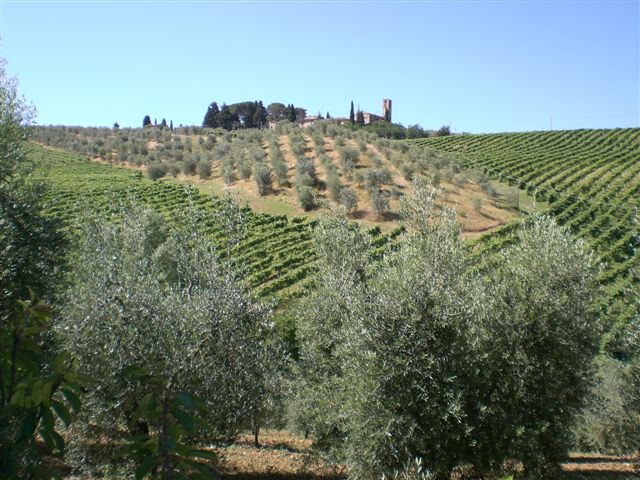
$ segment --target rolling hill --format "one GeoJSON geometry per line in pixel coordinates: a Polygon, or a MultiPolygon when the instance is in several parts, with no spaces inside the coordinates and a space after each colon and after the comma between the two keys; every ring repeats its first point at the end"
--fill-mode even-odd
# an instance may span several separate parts
{"type": "MultiPolygon", "coordinates": [[[[585,241],[604,264],[600,279],[606,293],[600,303],[605,315],[614,323],[624,323],[637,312],[640,277],[640,260],[638,254],[640,243],[640,128],[628,129],[556,131],[474,135],[459,135],[417,140],[413,142],[425,149],[445,153],[453,153],[461,159],[465,168],[481,169],[492,178],[517,186],[541,201],[549,202],[548,213],[585,241]]],[[[485,256],[513,240],[517,222],[485,237],[474,246],[477,256],[485,256]]]]}
{"type": "MultiPolygon", "coordinates": [[[[112,205],[122,200],[135,200],[163,214],[170,225],[174,224],[182,217],[180,213],[187,208],[194,208],[199,218],[201,229],[224,254],[230,235],[228,228],[222,222],[219,211],[225,207],[225,200],[200,193],[197,188],[187,185],[149,181],[139,172],[93,161],[84,156],[30,144],[29,156],[40,165],[39,170],[48,182],[46,202],[46,213],[59,218],[72,230],[74,222],[86,212],[98,210],[107,215],[112,205]]],[[[311,231],[314,221],[303,217],[286,217],[253,212],[248,208],[242,209],[246,226],[238,244],[232,250],[233,259],[239,267],[241,276],[258,297],[282,300],[298,295],[313,278],[315,255],[312,244],[311,231]]],[[[387,248],[391,247],[402,232],[402,228],[397,228],[384,235],[377,229],[371,231],[373,244],[372,255],[380,255],[387,248]]]]}
{"type": "Polygon", "coordinates": [[[433,179],[443,191],[443,203],[453,205],[465,227],[471,253],[480,268],[488,264],[503,247],[515,241],[519,213],[546,210],[585,241],[604,264],[600,278],[604,292],[598,303],[603,315],[613,323],[626,324],[638,307],[639,262],[637,252],[640,242],[637,211],[640,206],[640,129],[587,130],[445,136],[411,141],[395,142],[328,125],[321,128],[300,130],[223,132],[194,128],[178,130],[142,129],[123,131],[69,127],[39,128],[35,139],[47,144],[80,152],[82,156],[34,146],[34,150],[50,164],[51,213],[71,219],[76,208],[86,208],[87,198],[104,208],[110,196],[132,195],[172,218],[174,211],[194,202],[203,212],[212,239],[224,244],[224,234],[215,220],[221,200],[210,199],[207,193],[230,194],[251,209],[245,209],[250,228],[237,253],[250,285],[261,296],[290,297],[311,281],[314,259],[310,233],[315,212],[305,213],[295,198],[301,176],[300,158],[312,166],[314,196],[319,203],[331,203],[331,175],[341,188],[349,188],[357,194],[358,207],[350,215],[369,228],[378,225],[387,233],[374,238],[377,253],[400,238],[397,210],[399,198],[412,190],[408,178],[419,173],[433,179]],[[368,175],[372,172],[388,177],[376,186],[389,200],[386,212],[376,216],[368,204],[370,192],[368,175]],[[256,171],[266,164],[277,171],[276,157],[283,165],[279,180],[276,175],[268,194],[260,195],[255,181],[256,171]],[[165,178],[152,182],[142,176],[154,166],[163,165],[165,178]],[[206,175],[195,174],[203,163],[210,169],[206,175]],[[535,199],[524,209],[522,199],[535,199]]]}

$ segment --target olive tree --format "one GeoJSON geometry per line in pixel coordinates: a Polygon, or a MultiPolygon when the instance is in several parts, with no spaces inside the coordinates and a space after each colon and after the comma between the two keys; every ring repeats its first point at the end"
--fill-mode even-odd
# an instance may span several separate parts
{"type": "MultiPolygon", "coordinates": [[[[632,323],[632,332],[629,339],[634,351],[632,360],[629,364],[624,377],[626,386],[623,396],[623,403],[627,421],[622,429],[624,433],[624,443],[628,450],[634,451],[636,455],[640,454],[640,310],[636,310],[637,312],[634,320],[632,323]]],[[[636,308],[640,307],[639,302],[636,302],[636,308]]]]}
{"type": "Polygon", "coordinates": [[[358,202],[358,198],[356,193],[354,189],[350,187],[343,187],[340,189],[339,200],[340,205],[344,207],[347,213],[351,213],[357,208],[358,202]]]}
{"type": "Polygon", "coordinates": [[[624,453],[631,454],[640,454],[640,309],[640,305],[638,300],[632,307],[636,310],[635,316],[630,323],[617,332],[621,338],[615,355],[603,354],[598,360],[598,370],[595,383],[589,395],[589,402],[576,423],[575,433],[577,450],[586,451],[595,451],[616,454],[624,453]]]}
{"type": "Polygon", "coordinates": [[[527,473],[536,478],[551,476],[569,447],[570,427],[587,394],[599,338],[599,327],[589,307],[595,294],[595,263],[582,244],[548,218],[535,218],[521,228],[519,242],[504,253],[495,266],[483,274],[472,268],[465,254],[454,210],[435,208],[436,190],[417,181],[414,196],[402,201],[402,212],[409,234],[398,249],[370,268],[339,264],[367,257],[366,245],[343,227],[318,230],[325,248],[319,248],[321,282],[300,316],[300,360],[298,400],[320,445],[331,445],[350,466],[352,478],[376,478],[380,473],[393,474],[413,459],[420,458],[424,467],[438,477],[447,478],[456,466],[471,466],[478,475],[499,473],[507,460],[522,460],[527,473]]]}
{"type": "Polygon", "coordinates": [[[163,384],[162,398],[188,391],[208,406],[206,429],[213,436],[233,437],[240,429],[252,427],[262,411],[269,367],[278,365],[279,354],[272,347],[268,311],[253,300],[228,268],[218,260],[218,255],[197,231],[200,220],[193,214],[183,219],[184,228],[168,231],[165,219],[158,214],[134,205],[116,211],[110,222],[94,216],[84,220],[83,234],[71,263],[70,286],[65,297],[65,306],[56,325],[57,337],[62,345],[75,353],[82,363],[84,372],[96,382],[88,396],[86,412],[92,423],[102,426],[112,436],[119,428],[143,434],[149,429],[136,413],[150,387],[133,381],[124,374],[130,368],[137,367],[163,384]]]}
{"type": "Polygon", "coordinates": [[[302,301],[298,309],[299,324],[296,331],[300,344],[299,360],[295,367],[297,379],[292,410],[293,423],[301,430],[312,435],[316,439],[316,443],[340,458],[346,431],[343,405],[347,391],[343,366],[344,340],[343,323],[352,313],[352,309],[361,303],[358,299],[363,293],[364,276],[368,263],[368,239],[359,229],[349,225],[346,219],[341,217],[329,217],[320,222],[315,229],[315,246],[319,255],[320,269],[317,279],[318,288],[302,301]]]}
{"type": "Polygon", "coordinates": [[[496,279],[490,291],[497,304],[485,331],[500,333],[491,337],[485,350],[495,370],[492,382],[502,394],[498,403],[492,399],[493,391],[484,390],[486,410],[478,413],[484,421],[482,431],[486,438],[487,449],[491,447],[489,438],[494,435],[495,425],[501,425],[505,432],[501,448],[494,440],[494,445],[521,460],[530,475],[554,477],[560,461],[565,458],[571,443],[571,426],[576,415],[583,407],[594,376],[595,367],[594,358],[598,351],[602,327],[592,306],[598,294],[597,279],[599,267],[592,254],[587,253],[584,242],[572,237],[566,228],[561,228],[550,218],[542,217],[533,219],[521,228],[518,243],[504,252],[497,268],[488,274],[496,279]],[[505,375],[498,374],[503,368],[510,373],[505,375]]]}
{"type": "Polygon", "coordinates": [[[212,173],[212,165],[210,160],[206,158],[197,163],[197,168],[198,174],[201,179],[206,180],[210,178],[212,173]]]}
{"type": "Polygon", "coordinates": [[[351,147],[346,146],[339,149],[340,163],[344,176],[348,179],[350,179],[357,165],[359,154],[356,149],[351,147]]]}
{"type": "Polygon", "coordinates": [[[381,188],[379,187],[373,187],[368,189],[371,205],[372,211],[379,217],[383,215],[389,208],[389,193],[381,188]]]}
{"type": "Polygon", "coordinates": [[[262,196],[267,195],[271,191],[273,182],[272,171],[270,167],[266,164],[257,164],[255,172],[255,180],[258,192],[262,196]]]}
{"type": "MultiPolygon", "coordinates": [[[[0,58],[0,420],[0,475],[4,478],[47,478],[51,473],[42,467],[41,457],[64,448],[64,439],[55,431],[59,426],[58,417],[67,423],[71,418],[67,402],[60,395],[68,388],[76,389],[74,369],[64,354],[51,349],[49,332],[51,308],[38,301],[43,298],[49,301],[56,296],[56,285],[60,280],[66,243],[61,232],[61,223],[44,214],[46,185],[26,142],[35,111],[18,93],[17,82],[6,75],[4,61],[0,58]]],[[[71,392],[74,411],[78,405],[75,393],[71,392]]]]}
{"type": "Polygon", "coordinates": [[[270,142],[269,148],[270,150],[271,164],[279,187],[286,186],[288,183],[288,167],[285,161],[284,156],[275,138],[270,142]]]}
{"type": "Polygon", "coordinates": [[[44,295],[57,281],[62,258],[61,251],[64,242],[59,223],[43,214],[44,198],[47,186],[42,180],[42,176],[36,169],[38,158],[29,158],[27,142],[35,111],[19,94],[16,80],[6,76],[4,61],[0,60],[0,305],[3,317],[19,309],[16,301],[29,298],[28,287],[32,288],[38,295],[44,295]]]}

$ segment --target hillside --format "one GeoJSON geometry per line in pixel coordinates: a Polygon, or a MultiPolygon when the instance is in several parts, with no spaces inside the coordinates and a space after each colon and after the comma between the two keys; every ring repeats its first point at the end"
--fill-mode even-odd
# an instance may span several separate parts
{"type": "MultiPolygon", "coordinates": [[[[112,205],[123,199],[136,199],[163,214],[169,224],[179,221],[178,212],[191,208],[196,214],[205,234],[224,252],[231,240],[227,222],[222,224],[220,212],[229,205],[222,199],[202,194],[193,186],[173,182],[148,180],[141,171],[117,167],[102,161],[89,160],[86,156],[30,144],[30,157],[40,163],[42,173],[49,181],[46,212],[64,220],[72,230],[85,210],[98,210],[108,215],[112,205]]],[[[276,216],[243,209],[247,228],[238,245],[231,250],[231,257],[242,270],[241,275],[260,298],[281,301],[300,295],[305,285],[312,284],[316,268],[311,236],[314,221],[303,217],[276,216]]],[[[343,470],[321,463],[308,463],[312,457],[311,440],[301,438],[289,432],[263,431],[261,448],[251,447],[248,433],[238,443],[217,445],[216,450],[221,460],[220,469],[231,478],[343,478],[343,470]]],[[[433,176],[444,175],[456,168],[459,182],[461,178],[475,176],[487,191],[492,184],[463,166],[476,167],[467,155],[454,157],[423,144],[424,155],[415,155],[415,150],[405,143],[397,143],[393,151],[409,153],[400,160],[396,157],[399,172],[406,168],[417,169],[426,158],[443,164],[430,164],[425,170],[433,176]],[[458,158],[463,159],[465,164],[458,166],[448,163],[458,158]]],[[[583,475],[633,475],[632,457],[574,456],[563,467],[565,478],[577,478],[583,475]]],[[[618,275],[615,282],[609,282],[606,276],[614,269],[609,265],[601,277],[609,296],[603,299],[603,305],[615,313],[619,321],[626,321],[631,313],[630,294],[625,293],[637,286],[637,278],[618,275]],[[620,287],[618,295],[614,289],[620,287]]],[[[467,244],[478,267],[492,260],[504,245],[513,241],[519,220],[467,244]]],[[[370,231],[374,241],[372,255],[377,256],[401,242],[402,229],[398,228],[382,236],[377,229],[370,231]]],[[[620,185],[621,192],[631,188],[634,193],[628,198],[637,206],[637,173],[635,177],[620,185]]],[[[551,210],[564,198],[559,196],[550,201],[551,210]]],[[[486,194],[496,202],[503,201],[499,196],[486,194]]],[[[598,237],[584,237],[594,244],[598,237]]],[[[618,197],[614,193],[609,199],[614,202],[618,197]]],[[[632,235],[637,234],[637,229],[631,228],[632,235]]],[[[626,168],[618,175],[625,177],[626,168]]],[[[451,137],[460,141],[467,137],[451,137]]],[[[637,260],[634,256],[627,259],[632,262],[637,260]]]]}
{"type": "MultiPolygon", "coordinates": [[[[640,129],[616,129],[612,130],[581,130],[453,136],[416,140],[414,144],[439,153],[455,153],[467,168],[480,169],[492,178],[517,186],[534,196],[537,200],[549,202],[548,211],[562,224],[567,225],[577,236],[582,237],[605,265],[600,278],[606,292],[602,305],[605,315],[614,321],[624,323],[638,310],[638,287],[640,280],[640,262],[637,251],[640,246],[638,210],[640,206],[640,129]]],[[[510,242],[516,227],[511,226],[484,238],[476,247],[478,256],[482,256],[510,242]]]]}
{"type": "MultiPolygon", "coordinates": [[[[284,125],[274,131],[244,130],[229,132],[197,128],[116,130],[104,128],[38,127],[34,139],[59,148],[76,151],[100,162],[134,169],[159,181],[137,180],[136,187],[152,193],[141,195],[159,208],[170,211],[171,207],[160,207],[165,198],[184,197],[183,192],[224,195],[231,194],[237,201],[279,228],[299,229],[322,210],[322,206],[341,202],[342,191],[349,190],[354,196],[350,217],[367,227],[378,226],[396,237],[399,199],[412,190],[408,178],[418,173],[434,180],[442,190],[442,203],[455,208],[467,238],[482,238],[470,245],[480,266],[491,261],[492,255],[514,239],[519,211],[548,211],[586,241],[605,265],[600,279],[606,290],[600,302],[605,317],[624,324],[633,313],[638,281],[638,225],[634,215],[640,203],[640,129],[588,130],[449,136],[400,142],[390,141],[329,123],[303,130],[284,125]],[[260,192],[256,176],[266,168],[271,179],[266,191],[260,192]],[[300,190],[311,192],[313,205],[305,211],[300,202],[300,190]],[[372,191],[376,192],[382,206],[375,212],[372,191]],[[184,190],[180,185],[197,187],[184,190]]],[[[292,251],[287,250],[285,236],[272,234],[281,239],[269,260],[264,257],[271,247],[257,249],[255,258],[262,261],[251,262],[251,285],[266,294],[294,287],[309,274],[312,262],[308,236],[292,251]]],[[[97,183],[100,175],[89,180],[69,177],[70,169],[65,168],[55,188],[63,189],[62,197],[80,197],[82,190],[116,186],[118,182],[97,183]]],[[[81,170],[119,173],[130,181],[131,171],[109,168],[94,161],[92,167],[83,163],[81,170]]],[[[253,244],[264,243],[256,237],[253,244]]]]}
{"type": "MultiPolygon", "coordinates": [[[[61,218],[71,227],[82,212],[98,209],[107,213],[111,205],[120,200],[135,199],[163,214],[171,224],[179,215],[174,214],[188,207],[193,207],[201,218],[204,230],[223,252],[226,247],[228,238],[228,230],[220,224],[218,212],[225,206],[224,200],[209,197],[200,193],[193,187],[146,180],[140,173],[91,161],[79,155],[48,149],[32,144],[29,155],[40,164],[49,186],[47,197],[47,210],[49,214],[61,218]]],[[[248,227],[239,244],[233,251],[233,257],[242,267],[241,273],[257,296],[282,298],[295,295],[313,270],[314,255],[311,243],[311,223],[305,218],[290,218],[257,213],[245,209],[243,213],[248,227]]],[[[397,231],[390,236],[379,235],[376,244],[381,247],[391,238],[401,233],[397,231]]]]}
{"type": "Polygon", "coordinates": [[[462,172],[459,160],[455,156],[428,153],[402,142],[393,142],[362,131],[355,131],[336,124],[322,122],[310,128],[301,129],[286,125],[274,130],[241,130],[230,132],[189,127],[174,130],[153,128],[127,130],[95,129],[68,127],[48,127],[36,129],[35,139],[41,143],[88,155],[95,159],[144,171],[149,177],[169,182],[193,184],[203,193],[230,194],[257,212],[291,216],[307,215],[313,217],[326,205],[341,203],[348,206],[351,218],[368,227],[379,226],[386,232],[397,226],[400,198],[412,190],[410,179],[417,173],[433,179],[443,191],[442,203],[455,208],[467,236],[475,236],[508,223],[518,215],[498,187],[491,184],[481,172],[462,172]],[[269,176],[266,185],[259,185],[258,177],[269,176]],[[350,204],[345,199],[344,191],[351,197],[350,204]]]}

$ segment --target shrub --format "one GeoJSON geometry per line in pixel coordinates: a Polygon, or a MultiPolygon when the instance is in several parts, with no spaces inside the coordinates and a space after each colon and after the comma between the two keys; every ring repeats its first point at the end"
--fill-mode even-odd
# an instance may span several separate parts
{"type": "Polygon", "coordinates": [[[359,169],[354,172],[353,177],[353,181],[360,187],[364,184],[365,178],[365,173],[361,170],[359,169]]]}
{"type": "Polygon", "coordinates": [[[350,147],[344,147],[339,150],[340,160],[340,164],[344,174],[346,178],[351,178],[353,171],[356,167],[359,156],[358,150],[350,147]]]}
{"type": "Polygon", "coordinates": [[[494,198],[497,196],[497,192],[496,192],[495,188],[489,179],[485,178],[484,178],[480,181],[479,185],[482,191],[484,192],[491,197],[494,198]]]}
{"type": "Polygon", "coordinates": [[[173,162],[169,165],[168,170],[169,172],[174,178],[178,176],[178,175],[181,171],[181,168],[179,164],[174,162],[173,162]]]}
{"type": "Polygon", "coordinates": [[[455,186],[459,188],[462,188],[467,182],[467,176],[461,173],[456,173],[453,177],[452,181],[455,186]]]}
{"type": "Polygon", "coordinates": [[[280,187],[288,185],[288,167],[284,161],[272,161],[272,165],[275,175],[277,183],[280,187]]]}
{"type": "Polygon", "coordinates": [[[210,135],[207,135],[205,146],[206,150],[211,151],[212,151],[216,143],[216,139],[214,135],[208,134],[210,135]]]}
{"type": "Polygon", "coordinates": [[[575,448],[584,451],[594,451],[615,454],[637,454],[640,439],[640,316],[636,316],[622,333],[622,344],[617,359],[605,354],[598,359],[598,369],[595,382],[588,396],[588,403],[576,422],[575,434],[576,442],[575,448]]]}
{"type": "Polygon", "coordinates": [[[477,196],[473,196],[471,200],[473,208],[476,212],[480,212],[482,209],[483,204],[482,199],[482,198],[477,196]]]}
{"type": "Polygon", "coordinates": [[[333,167],[333,165],[330,157],[325,154],[323,154],[319,156],[319,160],[322,165],[326,167],[325,168],[333,167]]]}
{"type": "Polygon", "coordinates": [[[415,170],[412,164],[408,163],[405,163],[400,166],[400,171],[403,176],[404,180],[410,181],[412,180],[415,173],[415,170]]]}
{"type": "Polygon", "coordinates": [[[301,134],[292,135],[289,136],[291,150],[293,154],[296,158],[303,157],[305,156],[306,148],[306,144],[304,138],[301,134]]]}
{"type": "Polygon", "coordinates": [[[365,187],[369,190],[378,189],[383,186],[392,183],[392,176],[390,171],[386,167],[381,169],[373,168],[368,169],[365,175],[365,187]]]}
{"type": "Polygon", "coordinates": [[[240,177],[244,180],[249,180],[251,176],[252,172],[252,168],[251,164],[247,159],[243,158],[238,162],[238,169],[240,177]]]}
{"type": "Polygon", "coordinates": [[[235,182],[236,178],[233,165],[230,161],[223,161],[221,164],[221,172],[225,185],[231,185],[235,182]]]}
{"type": "Polygon", "coordinates": [[[315,186],[317,183],[317,176],[315,166],[313,162],[310,158],[302,156],[303,157],[298,157],[296,164],[296,173],[297,179],[296,183],[299,184],[311,186],[315,186]]]}
{"type": "Polygon", "coordinates": [[[328,172],[327,176],[327,180],[326,182],[328,191],[331,198],[335,201],[339,201],[341,189],[343,188],[340,179],[338,172],[333,169],[328,172]]]}
{"type": "Polygon", "coordinates": [[[442,173],[441,175],[440,170],[437,169],[435,170],[434,170],[431,176],[431,182],[433,186],[438,187],[440,184],[442,180],[442,173]]]}

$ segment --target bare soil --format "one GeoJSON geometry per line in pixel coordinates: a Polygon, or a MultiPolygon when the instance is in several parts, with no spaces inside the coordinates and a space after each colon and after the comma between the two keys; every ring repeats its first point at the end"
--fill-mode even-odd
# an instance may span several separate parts
{"type": "MultiPolygon", "coordinates": [[[[214,162],[211,179],[205,180],[180,174],[174,181],[195,184],[201,191],[219,194],[229,194],[240,202],[259,212],[281,215],[316,217],[322,210],[305,212],[299,207],[295,185],[295,169],[296,160],[290,148],[288,136],[283,135],[278,138],[278,144],[288,165],[289,187],[278,188],[275,184],[271,195],[259,196],[254,179],[245,180],[238,179],[231,185],[224,185],[220,171],[219,162],[214,162]]],[[[517,217],[517,213],[511,209],[502,207],[496,199],[488,197],[473,181],[469,180],[463,187],[457,187],[450,183],[443,181],[439,186],[442,192],[440,203],[455,209],[463,229],[465,238],[474,238],[508,223],[517,217]],[[481,207],[473,206],[480,199],[481,207]]],[[[371,208],[368,192],[364,186],[342,176],[341,181],[344,185],[353,188],[358,198],[358,209],[351,214],[351,218],[366,227],[379,226],[384,232],[393,229],[397,224],[400,200],[391,196],[389,212],[382,216],[376,215],[371,208]]],[[[361,152],[355,170],[364,171],[371,166],[370,156],[376,155],[383,159],[383,164],[388,167],[392,174],[392,183],[384,188],[388,191],[394,190],[404,195],[410,194],[412,189],[410,182],[403,178],[398,169],[385,159],[372,144],[368,144],[366,152],[361,152]]],[[[313,159],[321,185],[326,181],[326,170],[317,157],[315,147],[310,137],[306,135],[306,156],[313,159]]],[[[340,172],[339,155],[332,138],[325,137],[324,142],[325,153],[340,172]]],[[[326,190],[321,188],[315,191],[318,199],[328,204],[332,203],[326,190]]],[[[345,140],[348,146],[358,149],[357,143],[352,140],[345,140]]],[[[268,148],[263,145],[265,152],[269,154],[268,148]]]]}
{"type": "MultiPolygon", "coordinates": [[[[226,478],[263,480],[347,479],[347,469],[343,466],[328,465],[312,453],[312,441],[284,430],[265,430],[260,437],[260,448],[253,446],[253,436],[247,433],[232,445],[215,449],[220,457],[219,469],[226,478]]],[[[640,479],[639,461],[638,457],[596,454],[574,453],[562,467],[561,479],[566,480],[605,480],[640,479]]]]}

